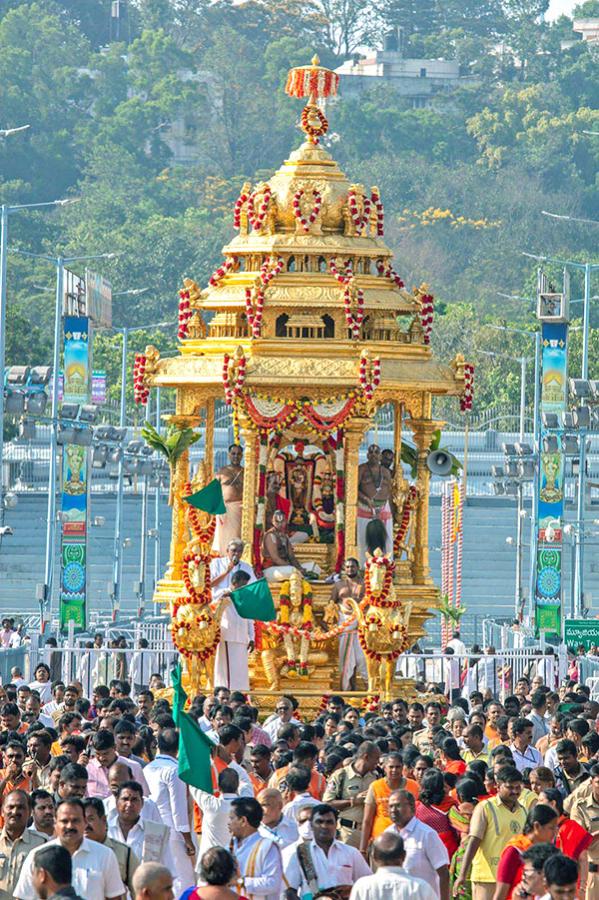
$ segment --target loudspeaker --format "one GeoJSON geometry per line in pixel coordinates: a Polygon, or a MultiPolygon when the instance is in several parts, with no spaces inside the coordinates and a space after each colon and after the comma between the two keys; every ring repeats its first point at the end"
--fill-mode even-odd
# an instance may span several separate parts
{"type": "Polygon", "coordinates": [[[432,474],[442,477],[450,475],[452,467],[452,460],[450,455],[444,450],[437,450],[430,452],[427,458],[427,467],[432,474]]]}

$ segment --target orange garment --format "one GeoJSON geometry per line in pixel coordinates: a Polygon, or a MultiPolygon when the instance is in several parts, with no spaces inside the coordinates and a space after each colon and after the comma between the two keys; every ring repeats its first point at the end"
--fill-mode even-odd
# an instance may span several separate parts
{"type": "MultiPolygon", "coordinates": [[[[7,781],[0,796],[0,810],[5,796],[15,790],[22,790],[29,794],[32,792],[31,779],[27,776],[23,774],[14,781],[7,781]]],[[[0,781],[6,779],[6,770],[2,769],[0,772],[0,781]]],[[[0,814],[0,828],[4,827],[4,819],[0,814]]]]}
{"type": "MultiPolygon", "coordinates": [[[[324,793],[326,786],[326,778],[320,773],[313,768],[311,775],[310,783],[308,787],[308,791],[313,798],[320,801],[324,793]]],[[[284,779],[291,766],[287,765],[275,771],[268,782],[268,787],[279,789],[280,784],[284,779]]]]}
{"type": "Polygon", "coordinates": [[[466,763],[462,760],[449,760],[443,767],[446,772],[458,775],[459,776],[463,774],[466,770],[466,763]]]}
{"type": "Polygon", "coordinates": [[[484,734],[489,741],[497,739],[500,737],[499,733],[495,727],[491,723],[487,723],[484,730],[484,734]]]}
{"type": "Polygon", "coordinates": [[[262,790],[268,787],[268,781],[257,775],[252,772],[248,772],[249,776],[256,798],[262,790]]]}
{"type": "MultiPolygon", "coordinates": [[[[371,841],[384,832],[389,826],[393,824],[389,814],[388,802],[391,794],[396,789],[392,789],[388,784],[384,777],[373,782],[371,788],[374,795],[376,807],[375,817],[373,821],[371,836],[371,841]]],[[[401,789],[408,790],[417,800],[419,795],[419,784],[412,779],[406,778],[405,783],[401,789]]]]}

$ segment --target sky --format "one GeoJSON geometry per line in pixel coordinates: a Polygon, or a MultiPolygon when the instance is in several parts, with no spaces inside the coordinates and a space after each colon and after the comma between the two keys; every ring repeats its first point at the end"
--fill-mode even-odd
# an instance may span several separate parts
{"type": "Polygon", "coordinates": [[[566,14],[570,15],[575,6],[580,4],[581,0],[551,0],[547,16],[548,21],[558,18],[561,14],[566,14]]]}

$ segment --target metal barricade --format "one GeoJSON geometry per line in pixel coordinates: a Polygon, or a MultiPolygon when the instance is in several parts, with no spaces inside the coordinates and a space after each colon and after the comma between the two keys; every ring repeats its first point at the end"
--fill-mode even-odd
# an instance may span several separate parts
{"type": "Polygon", "coordinates": [[[6,684],[11,682],[11,669],[18,666],[26,679],[30,677],[29,668],[27,665],[28,659],[28,649],[25,644],[24,646],[12,648],[5,648],[0,651],[0,684],[6,684]]]}

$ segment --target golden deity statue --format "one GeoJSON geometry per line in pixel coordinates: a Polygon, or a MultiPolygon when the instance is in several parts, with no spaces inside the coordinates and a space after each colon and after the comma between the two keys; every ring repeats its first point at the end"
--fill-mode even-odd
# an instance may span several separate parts
{"type": "MultiPolygon", "coordinates": [[[[203,429],[205,478],[213,477],[215,429],[230,424],[243,452],[241,537],[246,561],[261,575],[263,538],[278,508],[289,517],[288,532],[297,564],[318,574],[310,583],[311,636],[281,638],[281,581],[270,583],[279,620],[264,624],[250,667],[252,695],[270,697],[273,685],[316,696],[339,687],[339,634],[344,625],[334,626],[329,604],[331,581],[348,557],[367,558],[359,518],[368,515],[376,526],[394,517],[400,561],[392,577],[393,595],[400,605],[392,610],[371,606],[357,613],[362,639],[374,655],[368,668],[369,693],[390,694],[395,666],[388,661],[398,648],[412,645],[424,632],[424,625],[440,598],[430,573],[428,538],[429,470],[426,462],[433,435],[443,424],[433,419],[433,397],[466,396],[464,357],[447,364],[435,358],[430,344],[435,302],[426,286],[406,291],[384,239],[384,207],[379,188],[350,182],[322,143],[329,126],[320,101],[337,92],[338,75],[314,62],[290,71],[286,89],[290,96],[307,99],[300,121],[306,139],[270,178],[255,185],[245,183],[233,209],[232,224],[237,233],[223,249],[223,260],[203,289],[190,280],[180,293],[178,355],[157,359],[154,347],[143,380],[144,388],[172,388],[176,394],[176,411],[169,424],[203,429]],[[366,457],[366,446],[377,443],[371,431],[378,413],[388,423],[396,488],[394,492],[375,452],[366,457]],[[404,434],[416,450],[412,484],[401,480],[401,451],[404,434]],[[309,683],[291,680],[300,673],[309,673],[309,683]],[[372,489],[372,497],[362,495],[366,482],[372,489]]],[[[188,556],[189,528],[184,511],[184,486],[189,480],[189,453],[182,454],[173,477],[173,525],[170,561],[154,598],[172,609],[190,575],[188,556]]],[[[378,560],[367,569],[375,593],[385,565],[378,560]]],[[[295,577],[285,590],[297,597],[295,577]]],[[[383,548],[389,565],[394,546],[383,548]]]]}

